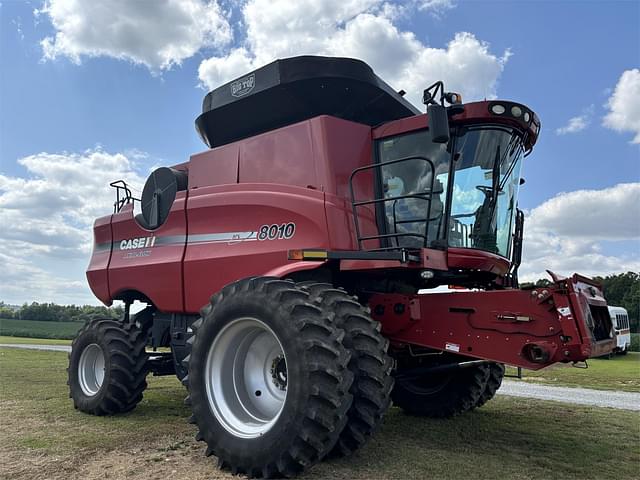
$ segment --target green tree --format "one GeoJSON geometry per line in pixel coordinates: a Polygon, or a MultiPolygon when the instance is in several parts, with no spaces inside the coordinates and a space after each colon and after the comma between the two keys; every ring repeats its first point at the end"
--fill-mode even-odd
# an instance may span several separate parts
{"type": "Polygon", "coordinates": [[[13,318],[28,320],[66,322],[70,321],[85,322],[97,318],[122,318],[124,313],[121,306],[110,308],[102,306],[96,306],[86,305],[82,306],[70,305],[60,305],[52,303],[43,303],[33,302],[30,304],[24,304],[17,312],[13,312],[13,318]]]}
{"type": "Polygon", "coordinates": [[[5,304],[4,302],[0,301],[0,318],[9,319],[13,319],[14,317],[14,309],[13,309],[5,304]]]}
{"type": "Polygon", "coordinates": [[[610,275],[603,277],[596,277],[596,280],[602,283],[605,296],[609,305],[620,306],[626,309],[629,315],[631,330],[635,332],[640,331],[639,327],[640,319],[640,274],[636,272],[621,273],[623,274],[610,275]]]}

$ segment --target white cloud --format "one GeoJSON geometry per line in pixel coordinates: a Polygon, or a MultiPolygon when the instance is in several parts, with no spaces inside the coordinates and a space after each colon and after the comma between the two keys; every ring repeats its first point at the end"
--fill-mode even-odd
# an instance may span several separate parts
{"type": "Polygon", "coordinates": [[[246,34],[244,42],[220,55],[204,60],[199,67],[199,78],[205,86],[211,89],[276,59],[303,54],[312,54],[355,57],[369,63],[376,72],[396,89],[406,89],[408,99],[419,106],[423,88],[438,80],[444,80],[448,89],[461,92],[467,100],[495,96],[497,83],[510,54],[508,50],[500,54],[491,53],[489,44],[476,38],[472,33],[460,32],[443,48],[428,47],[413,32],[400,30],[395,22],[400,10],[378,0],[324,1],[302,0],[295,2],[284,0],[249,0],[242,9],[243,23],[246,34]]]}
{"type": "Polygon", "coordinates": [[[422,11],[427,11],[437,18],[441,18],[447,11],[452,9],[456,7],[455,1],[451,0],[418,0],[418,9],[422,11]]]}
{"type": "Polygon", "coordinates": [[[97,304],[98,302],[89,291],[86,283],[79,274],[75,280],[58,274],[54,269],[48,269],[37,266],[31,261],[16,255],[12,250],[6,253],[0,252],[0,264],[3,270],[3,281],[0,287],[0,299],[7,303],[20,304],[33,301],[48,302],[53,302],[61,304],[97,304]]]}
{"type": "Polygon", "coordinates": [[[635,144],[640,144],[640,69],[637,68],[623,72],[616,86],[612,96],[609,99],[606,105],[609,111],[603,120],[604,126],[620,132],[630,131],[635,135],[632,141],[635,144]]]}
{"type": "Polygon", "coordinates": [[[593,116],[594,105],[592,105],[584,110],[581,115],[576,116],[569,119],[568,123],[564,126],[556,129],[556,135],[564,135],[572,133],[576,133],[581,131],[585,129],[590,125],[592,116],[593,116]]]}
{"type": "Polygon", "coordinates": [[[88,261],[92,244],[92,225],[95,218],[111,213],[115,194],[108,182],[122,178],[130,182],[139,190],[144,180],[138,173],[132,160],[121,154],[110,154],[98,148],[79,153],[64,153],[60,154],[40,153],[17,160],[29,173],[24,177],[0,175],[0,235],[0,267],[4,273],[0,294],[0,300],[18,302],[29,300],[65,302],[95,301],[86,284],[83,273],[88,261]]]}
{"type": "Polygon", "coordinates": [[[188,58],[204,47],[220,47],[232,40],[232,31],[217,1],[188,0],[144,1],[118,0],[46,0],[41,9],[35,11],[36,16],[47,15],[55,30],[55,36],[46,38],[41,41],[44,59],[52,60],[60,56],[67,57],[78,64],[84,56],[90,57],[107,56],[145,65],[154,72],[170,68],[188,58]]]}
{"type": "Polygon", "coordinates": [[[497,83],[511,52],[507,50],[500,54],[492,53],[489,46],[470,33],[460,32],[443,48],[430,47],[412,32],[400,30],[396,24],[397,19],[422,11],[438,17],[456,6],[452,0],[414,0],[403,3],[394,3],[381,0],[249,0],[241,4],[242,19],[238,24],[244,38],[232,46],[231,11],[224,12],[216,0],[168,0],[153,2],[122,0],[45,0],[44,5],[35,11],[36,17],[47,17],[51,22],[56,34],[41,40],[44,60],[66,57],[79,64],[84,57],[106,56],[145,65],[154,73],[170,68],[204,49],[213,49],[217,53],[201,63],[198,71],[200,80],[205,86],[212,88],[276,59],[303,54],[314,54],[357,57],[365,61],[396,89],[402,88],[408,92],[408,99],[419,105],[422,89],[437,80],[444,80],[448,89],[460,91],[467,100],[495,96],[497,83]]]}
{"type": "Polygon", "coordinates": [[[582,190],[560,194],[530,211],[525,222],[523,262],[521,269],[521,280],[532,281],[546,277],[546,268],[564,275],[576,272],[591,276],[630,271],[640,271],[640,187],[640,183],[630,183],[599,190],[582,190]],[[628,255],[617,256],[603,253],[601,241],[624,241],[639,242],[634,252],[628,255]]]}

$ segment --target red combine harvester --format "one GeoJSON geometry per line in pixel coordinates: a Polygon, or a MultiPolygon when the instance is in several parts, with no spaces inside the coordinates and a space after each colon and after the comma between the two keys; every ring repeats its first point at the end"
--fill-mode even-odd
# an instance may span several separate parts
{"type": "Polygon", "coordinates": [[[504,376],[504,363],[535,370],[558,362],[578,362],[613,350],[612,325],[600,286],[582,276],[554,277],[550,287],[518,289],[524,216],[517,206],[522,158],[532,151],[541,127],[536,114],[523,104],[498,100],[462,104],[459,95],[445,91],[441,81],[424,91],[427,114],[422,114],[358,60],[307,56],[278,60],[207,94],[195,126],[210,150],[192,156],[188,162],[154,171],[143,188],[140,214],[134,215],[134,199],[124,181],[114,182],[118,194],[114,214],[96,219],[94,248],[87,274],[92,291],[105,305],[121,299],[126,305],[124,320],[93,320],[77,334],[70,357],[69,384],[75,408],[101,416],[131,410],[141,400],[147,373],[176,374],[187,388],[198,437],[223,468],[257,477],[293,476],[326,457],[348,455],[364,444],[377,427],[391,402],[410,414],[443,418],[479,407],[494,396],[504,376]],[[129,310],[134,300],[148,305],[134,316],[129,310]],[[443,285],[455,285],[459,290],[428,293],[443,285]],[[170,353],[156,352],[157,347],[170,347],[170,353]]]}

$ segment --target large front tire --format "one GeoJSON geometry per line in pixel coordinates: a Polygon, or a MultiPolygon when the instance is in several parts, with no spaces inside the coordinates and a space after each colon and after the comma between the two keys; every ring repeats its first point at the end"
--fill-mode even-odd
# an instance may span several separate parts
{"type": "Polygon", "coordinates": [[[347,420],[347,412],[353,399],[349,391],[354,376],[347,368],[351,353],[343,344],[344,332],[335,326],[322,310],[309,302],[309,294],[290,281],[259,277],[239,281],[229,285],[212,297],[210,304],[201,310],[202,318],[192,325],[195,331],[191,354],[187,359],[189,370],[186,380],[193,411],[192,420],[198,427],[197,439],[207,442],[207,455],[216,455],[220,467],[251,476],[269,478],[296,475],[320,460],[333,448],[347,420]]]}
{"type": "Polygon", "coordinates": [[[134,324],[124,324],[112,319],[98,319],[89,322],[80,330],[72,343],[72,349],[69,356],[68,383],[75,408],[87,413],[100,416],[127,412],[131,410],[141,401],[146,384],[147,367],[146,338],[141,329],[134,324]]]}
{"type": "Polygon", "coordinates": [[[348,456],[364,445],[378,428],[391,403],[391,393],[394,382],[391,372],[394,364],[392,359],[387,353],[389,342],[381,333],[381,325],[370,317],[368,309],[342,289],[336,288],[331,284],[310,281],[298,284],[309,293],[313,302],[332,316],[334,324],[345,331],[344,345],[351,350],[352,355],[349,365],[350,370],[355,374],[351,390],[354,402],[348,412],[348,421],[330,455],[334,457],[348,456]]]}

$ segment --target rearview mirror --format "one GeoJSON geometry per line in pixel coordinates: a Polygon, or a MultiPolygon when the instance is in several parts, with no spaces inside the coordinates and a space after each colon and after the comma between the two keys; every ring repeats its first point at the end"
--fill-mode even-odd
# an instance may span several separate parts
{"type": "Polygon", "coordinates": [[[450,140],[449,130],[449,124],[447,111],[444,106],[437,104],[430,104],[427,106],[428,124],[431,134],[432,142],[445,144],[450,140]]]}

